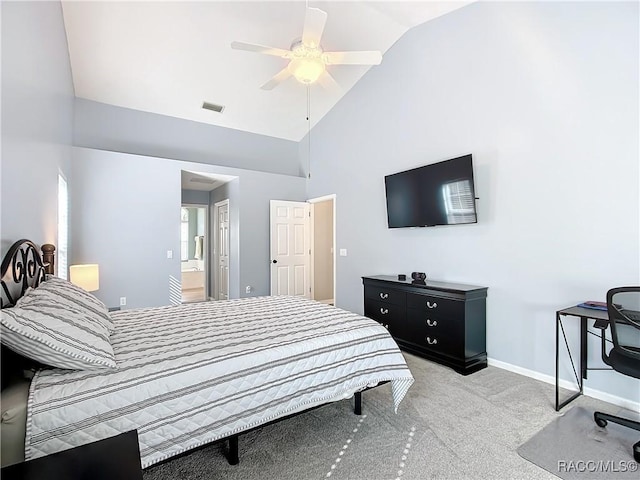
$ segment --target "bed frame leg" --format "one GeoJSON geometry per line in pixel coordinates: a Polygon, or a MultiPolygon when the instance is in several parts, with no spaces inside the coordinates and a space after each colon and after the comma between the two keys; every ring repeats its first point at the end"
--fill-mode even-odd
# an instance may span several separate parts
{"type": "Polygon", "coordinates": [[[354,408],[354,412],[357,416],[362,414],[362,392],[355,392],[354,396],[355,402],[354,408]]]}
{"type": "Polygon", "coordinates": [[[229,442],[228,463],[231,465],[237,465],[239,462],[238,444],[238,440],[239,436],[237,435],[233,435],[228,438],[229,442]]]}

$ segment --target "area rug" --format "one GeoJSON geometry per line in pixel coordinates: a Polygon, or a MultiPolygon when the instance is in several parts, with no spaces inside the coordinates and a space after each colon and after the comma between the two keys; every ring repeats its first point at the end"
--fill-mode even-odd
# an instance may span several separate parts
{"type": "Polygon", "coordinates": [[[525,443],[518,448],[517,452],[524,458],[565,480],[576,479],[580,480],[593,479],[639,479],[638,464],[633,460],[632,445],[640,439],[640,432],[609,422],[605,429],[598,427],[593,420],[593,411],[575,406],[549,424],[525,443]]]}

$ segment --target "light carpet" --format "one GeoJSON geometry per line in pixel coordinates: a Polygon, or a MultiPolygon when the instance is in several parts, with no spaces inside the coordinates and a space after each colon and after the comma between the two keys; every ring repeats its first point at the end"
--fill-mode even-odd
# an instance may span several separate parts
{"type": "MultiPolygon", "coordinates": [[[[393,410],[390,386],[385,385],[363,393],[363,416],[353,415],[353,401],[341,401],[243,435],[239,443],[240,465],[229,466],[224,455],[225,444],[215,444],[144,470],[144,480],[185,480],[214,479],[243,480],[368,479],[414,480],[431,479],[557,479],[554,475],[518,455],[517,448],[559,416],[553,409],[554,389],[551,385],[492,366],[468,376],[462,376],[448,368],[406,353],[405,358],[416,380],[396,414],[393,410]]],[[[573,403],[584,406],[592,404],[607,407],[605,403],[582,397],[573,403]]]]}

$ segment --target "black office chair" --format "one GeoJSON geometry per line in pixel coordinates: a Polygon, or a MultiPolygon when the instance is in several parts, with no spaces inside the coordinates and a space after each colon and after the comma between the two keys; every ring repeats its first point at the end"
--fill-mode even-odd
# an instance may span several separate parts
{"type": "MultiPolygon", "coordinates": [[[[601,344],[603,361],[617,371],[625,375],[640,379],[640,286],[613,288],[607,292],[607,307],[609,320],[608,324],[611,334],[613,346],[607,354],[607,341],[605,337],[606,324],[602,326],[601,344]]],[[[598,426],[605,427],[609,421],[640,431],[640,422],[599,412],[594,412],[594,420],[598,426]]],[[[633,453],[635,461],[640,463],[640,440],[633,445],[633,453]]]]}

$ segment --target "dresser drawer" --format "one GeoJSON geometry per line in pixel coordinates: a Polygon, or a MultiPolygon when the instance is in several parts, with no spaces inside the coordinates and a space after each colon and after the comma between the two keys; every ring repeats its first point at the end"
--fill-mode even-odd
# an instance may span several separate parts
{"type": "Polygon", "coordinates": [[[398,290],[387,288],[383,286],[366,285],[364,289],[365,293],[365,299],[369,299],[383,302],[391,304],[400,305],[405,306],[407,293],[398,290]]]}
{"type": "Polygon", "coordinates": [[[421,309],[439,316],[464,316],[465,303],[462,301],[453,300],[435,296],[411,293],[407,293],[406,296],[407,308],[421,309]]]}
{"type": "Polygon", "coordinates": [[[407,324],[404,333],[405,336],[403,340],[424,348],[449,355],[459,355],[464,352],[464,327],[463,322],[459,319],[440,317],[425,317],[420,310],[414,309],[407,309],[407,324]]]}
{"type": "Polygon", "coordinates": [[[390,333],[393,337],[403,337],[405,333],[406,323],[406,310],[404,306],[394,305],[383,302],[370,299],[366,299],[364,312],[367,317],[377,321],[388,329],[390,333]]]}
{"type": "Polygon", "coordinates": [[[387,320],[398,322],[400,321],[405,322],[406,310],[404,306],[390,304],[380,301],[369,299],[365,300],[365,316],[381,322],[387,322],[387,320]]]}
{"type": "Polygon", "coordinates": [[[407,308],[407,314],[406,318],[407,323],[418,329],[420,329],[425,332],[436,330],[443,334],[453,337],[457,337],[464,340],[464,328],[465,320],[461,317],[450,317],[437,314],[431,311],[426,311],[422,309],[407,308]]]}

